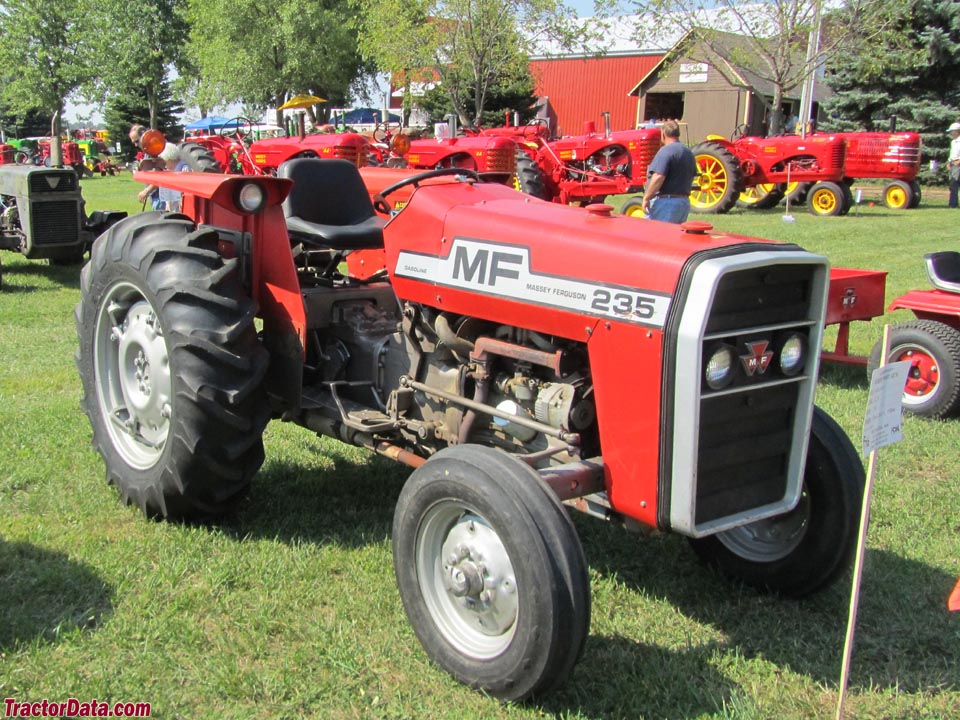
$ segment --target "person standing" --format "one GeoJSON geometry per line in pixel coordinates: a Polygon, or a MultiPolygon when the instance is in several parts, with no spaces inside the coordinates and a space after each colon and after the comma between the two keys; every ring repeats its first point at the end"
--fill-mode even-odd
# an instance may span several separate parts
{"type": "MultiPolygon", "coordinates": [[[[161,189],[156,185],[150,184],[138,193],[138,200],[144,206],[149,198],[153,210],[179,209],[179,193],[174,193],[170,191],[161,194],[161,189]],[[176,208],[170,207],[171,202],[177,204],[176,208]]],[[[144,159],[140,166],[140,170],[172,170],[176,168],[179,156],[178,145],[165,141],[163,149],[156,155],[144,159]]],[[[128,136],[135,147],[147,152],[143,146],[143,138],[148,132],[146,127],[140,124],[133,124],[128,132],[128,136]]]]}
{"type": "Polygon", "coordinates": [[[690,209],[689,197],[694,179],[697,173],[696,162],[692,151],[679,141],[680,130],[677,121],[668,120],[661,126],[661,136],[662,146],[650,164],[643,199],[643,211],[651,219],[680,224],[687,220],[690,209]]]}
{"type": "Polygon", "coordinates": [[[949,184],[949,195],[948,208],[958,208],[958,191],[960,191],[960,122],[954,122],[949,126],[948,131],[952,139],[950,145],[948,164],[949,184]]]}

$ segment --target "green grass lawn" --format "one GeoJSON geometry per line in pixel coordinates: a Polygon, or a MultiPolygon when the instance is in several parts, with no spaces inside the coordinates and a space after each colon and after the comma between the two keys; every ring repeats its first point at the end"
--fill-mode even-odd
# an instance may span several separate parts
{"type": "MultiPolygon", "coordinates": [[[[405,618],[393,578],[390,537],[393,507],[407,470],[388,461],[277,421],[266,429],[267,459],[240,511],[217,526],[191,527],[146,520],[105,484],[102,462],[90,446],[90,427],[80,410],[73,313],[78,297],[78,268],[55,267],[5,252],[0,307],[0,698],[148,702],[158,718],[735,718],[745,720],[834,717],[849,589],[848,579],[806,602],[784,601],[731,585],[701,567],[681,536],[638,536],[585,517],[575,516],[590,566],[593,602],[592,630],[583,656],[568,685],[539,704],[504,706],[456,683],[427,660],[405,618]]],[[[932,422],[906,417],[903,442],[880,453],[847,715],[853,719],[960,717],[960,616],[946,612],[946,597],[960,573],[960,421],[932,422]]],[[[719,230],[786,240],[827,255],[835,265],[888,270],[887,300],[925,283],[922,253],[957,247],[959,213],[947,210],[944,196],[929,192],[918,210],[897,212],[866,205],[844,218],[815,218],[799,207],[791,224],[782,222],[783,210],[741,211],[709,219],[719,230]]],[[[858,446],[868,388],[863,369],[829,365],[822,373],[817,402],[836,417],[858,446]]],[[[127,175],[83,181],[87,209],[138,209],[135,183],[127,175]]],[[[852,350],[866,355],[883,330],[880,319],[853,328],[852,350]]],[[[879,198],[879,188],[867,189],[863,203],[879,198]]],[[[903,312],[883,318],[891,323],[909,319],[903,312]]]]}

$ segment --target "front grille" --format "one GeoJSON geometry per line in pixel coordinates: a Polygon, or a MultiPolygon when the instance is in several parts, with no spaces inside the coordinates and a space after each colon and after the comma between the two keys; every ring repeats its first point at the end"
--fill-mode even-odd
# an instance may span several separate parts
{"type": "MultiPolygon", "coordinates": [[[[703,261],[684,277],[684,303],[676,322],[675,367],[667,381],[673,388],[673,433],[670,464],[669,523],[675,530],[698,537],[786,511],[798,498],[820,349],[829,269],[824,258],[788,248],[759,250],[755,247],[744,253],[722,255],[703,261]],[[706,381],[707,362],[719,349],[731,357],[730,373],[712,388],[706,381]],[[804,363],[796,367],[781,367],[781,348],[796,337],[804,348],[804,363]]],[[[676,303],[673,312],[680,312],[682,303],[676,303]]]]}
{"type": "Polygon", "coordinates": [[[829,158],[829,164],[828,170],[842,171],[844,167],[846,150],[845,143],[839,141],[833,148],[829,158]]]}
{"type": "Polygon", "coordinates": [[[505,148],[494,148],[486,151],[486,167],[485,172],[494,172],[511,174],[515,172],[516,162],[515,152],[511,149],[505,148]]]}
{"type": "Polygon", "coordinates": [[[333,158],[346,160],[362,168],[366,163],[367,153],[360,153],[358,147],[354,145],[348,146],[333,146],[331,154],[333,158]]]}
{"type": "Polygon", "coordinates": [[[79,224],[79,215],[76,201],[54,202],[34,203],[31,207],[32,243],[35,245],[74,244],[78,241],[80,229],[79,224]]]}
{"type": "Polygon", "coordinates": [[[29,180],[29,187],[31,195],[55,192],[72,192],[77,190],[78,182],[76,174],[71,170],[66,171],[60,170],[51,170],[53,171],[31,173],[29,180]]]}

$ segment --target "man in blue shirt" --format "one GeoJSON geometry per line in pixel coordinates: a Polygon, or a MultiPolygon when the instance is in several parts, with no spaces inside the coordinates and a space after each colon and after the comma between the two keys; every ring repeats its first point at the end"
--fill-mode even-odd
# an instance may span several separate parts
{"type": "Polygon", "coordinates": [[[643,210],[648,218],[673,223],[682,223],[686,221],[690,210],[689,197],[697,170],[695,159],[692,151],[679,141],[680,130],[677,121],[667,120],[661,127],[662,146],[649,166],[647,180],[643,198],[643,210]]]}

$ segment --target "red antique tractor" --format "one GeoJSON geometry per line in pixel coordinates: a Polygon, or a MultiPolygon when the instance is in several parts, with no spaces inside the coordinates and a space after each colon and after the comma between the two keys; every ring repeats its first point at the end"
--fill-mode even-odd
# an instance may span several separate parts
{"type": "Polygon", "coordinates": [[[661,145],[659,128],[651,128],[611,132],[609,125],[609,113],[604,113],[605,131],[598,133],[593,122],[586,123],[583,135],[551,139],[546,124],[483,129],[482,134],[513,138],[518,144],[516,183],[518,189],[531,195],[562,204],[577,203],[583,205],[604,201],[607,196],[639,192],[645,183],[646,169],[661,145]]]}
{"type": "Polygon", "coordinates": [[[792,596],[806,595],[833,583],[848,567],[854,547],[864,478],[858,454],[837,424],[813,404],[829,272],[826,259],[792,246],[661,223],[639,224],[600,205],[585,209],[538,201],[462,168],[427,171],[382,188],[376,203],[389,207],[396,191],[410,191],[408,203],[388,220],[377,216],[355,163],[301,158],[283,164],[277,177],[187,173],[138,173],[134,178],[183,192],[183,214],[144,213],[121,222],[98,239],[82,275],[77,325],[85,410],[110,483],[148,515],[177,519],[221,515],[243,496],[264,459],[263,432],[269,419],[282,417],[313,432],[363,447],[415,468],[400,493],[391,536],[397,584],[408,618],[429,656],[454,677],[505,701],[543,695],[564,682],[577,662],[590,626],[590,582],[584,553],[565,506],[687,536],[700,557],[738,581],[792,596]],[[342,260],[367,255],[386,269],[362,279],[342,271],[342,260]]]}
{"type": "Polygon", "coordinates": [[[889,180],[883,190],[883,201],[886,207],[893,209],[917,208],[921,199],[921,187],[916,179],[919,172],[921,159],[921,137],[915,132],[890,133],[886,132],[849,132],[833,134],[846,141],[844,180],[848,185],[858,179],[876,178],[889,180]]]}
{"type": "Polygon", "coordinates": [[[823,216],[842,215],[848,212],[854,201],[849,185],[844,182],[845,140],[837,135],[818,134],[806,137],[788,135],[765,138],[744,135],[731,141],[719,136],[713,136],[693,148],[700,172],[690,197],[692,210],[696,212],[721,213],[729,211],[741,197],[743,191],[756,188],[742,199],[756,207],[772,207],[783,198],[789,184],[811,183],[806,199],[811,213],[823,216]]]}
{"type": "Polygon", "coordinates": [[[367,139],[356,133],[302,133],[293,137],[266,138],[249,142],[247,137],[251,129],[255,129],[256,123],[242,117],[237,117],[225,124],[217,134],[190,137],[188,142],[206,149],[216,160],[223,172],[248,175],[276,174],[280,165],[290,159],[299,158],[345,159],[360,167],[366,164],[368,147],[367,139]]]}

